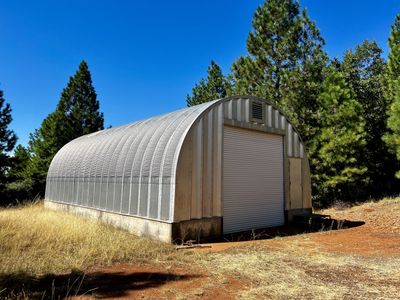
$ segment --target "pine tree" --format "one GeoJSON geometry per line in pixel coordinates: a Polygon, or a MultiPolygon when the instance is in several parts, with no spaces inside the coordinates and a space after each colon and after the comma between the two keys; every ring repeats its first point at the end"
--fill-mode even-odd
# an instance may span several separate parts
{"type": "MultiPolygon", "coordinates": [[[[396,154],[397,159],[400,160],[400,94],[399,92],[395,94],[395,97],[389,111],[388,127],[392,130],[392,133],[385,136],[385,140],[394,150],[396,154]]],[[[399,169],[396,173],[396,177],[400,179],[400,171],[399,169]]]]}
{"type": "Polygon", "coordinates": [[[48,116],[42,123],[41,127],[30,136],[29,148],[31,153],[31,159],[26,172],[27,176],[33,183],[33,190],[38,193],[43,194],[47,171],[53,157],[61,147],[70,141],[80,136],[104,129],[104,121],[103,114],[99,112],[99,102],[94,88],[92,82],[91,75],[86,62],[82,61],[77,72],[70,78],[66,88],[62,92],[60,100],[55,111],[48,116]]]}
{"type": "Polygon", "coordinates": [[[34,195],[31,194],[32,188],[32,181],[26,178],[26,174],[25,173],[30,160],[30,154],[27,148],[23,147],[22,145],[18,145],[14,150],[14,154],[11,158],[11,165],[7,173],[7,194],[3,201],[10,203],[21,202],[25,200],[31,199],[34,195]]]}
{"type": "Polygon", "coordinates": [[[192,90],[192,95],[187,95],[186,100],[187,106],[191,106],[207,102],[213,100],[226,97],[229,86],[228,82],[224,76],[220,67],[212,60],[208,70],[208,75],[206,80],[202,79],[200,81],[192,90]]]}
{"type": "Polygon", "coordinates": [[[323,48],[325,42],[321,36],[316,24],[309,19],[306,10],[303,10],[300,20],[299,40],[297,45],[298,49],[298,56],[296,59],[297,63],[293,70],[284,70],[283,84],[281,89],[282,93],[281,107],[301,134],[302,138],[306,145],[313,139],[317,129],[318,122],[316,118],[316,113],[319,107],[319,103],[318,99],[324,79],[324,71],[327,65],[328,57],[323,48]]]}
{"type": "Polygon", "coordinates": [[[396,166],[393,162],[395,158],[390,152],[382,138],[386,132],[387,115],[386,112],[390,106],[384,95],[383,77],[385,68],[385,63],[382,57],[382,51],[375,42],[365,41],[362,44],[357,46],[354,52],[349,50],[345,53],[343,61],[340,66],[348,85],[355,93],[355,97],[362,106],[364,114],[366,137],[366,146],[362,152],[361,163],[366,165],[368,169],[366,176],[371,179],[367,188],[362,190],[364,197],[379,196],[383,193],[390,193],[395,191],[396,181],[394,177],[396,166]]]}
{"type": "MultiPolygon", "coordinates": [[[[387,70],[384,82],[386,87],[385,92],[386,99],[390,104],[388,112],[389,117],[387,124],[390,131],[385,135],[384,140],[396,154],[398,160],[400,160],[400,14],[396,16],[389,39],[389,43],[390,51],[388,57],[387,70]]],[[[396,178],[400,178],[400,169],[396,174],[396,178]]]]}
{"type": "Polygon", "coordinates": [[[309,19],[306,10],[300,11],[299,2],[291,0],[268,0],[257,9],[252,22],[253,29],[250,33],[247,42],[248,56],[240,57],[232,66],[234,86],[234,93],[256,95],[263,97],[279,107],[291,120],[294,125],[298,128],[306,143],[311,140],[315,131],[315,122],[314,117],[317,106],[317,99],[323,78],[322,74],[327,62],[327,56],[323,49],[324,42],[315,23],[309,19]]]}
{"type": "Polygon", "coordinates": [[[11,114],[12,110],[10,104],[5,102],[3,95],[3,91],[0,90],[0,197],[3,197],[5,188],[6,180],[6,173],[10,166],[10,159],[9,152],[13,150],[17,140],[17,137],[13,130],[9,129],[9,126],[12,121],[12,117],[11,114]]]}
{"type": "Polygon", "coordinates": [[[253,30],[251,31],[247,40],[247,45],[248,55],[244,57],[240,57],[232,66],[235,83],[235,93],[244,94],[257,95],[270,100],[273,104],[279,104],[282,97],[281,88],[284,71],[294,69],[298,55],[298,47],[300,24],[299,16],[300,10],[298,2],[291,0],[267,0],[263,5],[258,7],[253,18],[252,23],[253,30]]]}
{"type": "Polygon", "coordinates": [[[351,198],[358,189],[365,184],[365,174],[368,168],[360,163],[360,156],[365,145],[365,133],[362,106],[355,100],[353,91],[347,86],[343,74],[333,67],[330,67],[327,71],[326,78],[322,86],[322,92],[319,97],[320,106],[317,113],[317,117],[319,122],[319,129],[310,145],[309,150],[311,158],[312,176],[312,180],[314,193],[317,197],[317,204],[326,205],[327,201],[331,201],[336,199],[351,198]]]}
{"type": "Polygon", "coordinates": [[[86,62],[82,61],[79,66],[79,68],[75,75],[71,77],[67,86],[63,91],[56,110],[56,118],[60,119],[56,121],[63,125],[59,127],[61,131],[55,138],[58,138],[56,145],[58,149],[71,140],[82,135],[104,129],[104,119],[103,114],[99,112],[99,102],[92,82],[91,75],[86,62]]]}
{"type": "Polygon", "coordinates": [[[26,169],[30,159],[30,154],[27,148],[21,145],[17,145],[19,146],[15,147],[14,154],[11,158],[11,166],[7,174],[7,176],[10,182],[12,182],[24,179],[25,176],[24,173],[26,169]]]}

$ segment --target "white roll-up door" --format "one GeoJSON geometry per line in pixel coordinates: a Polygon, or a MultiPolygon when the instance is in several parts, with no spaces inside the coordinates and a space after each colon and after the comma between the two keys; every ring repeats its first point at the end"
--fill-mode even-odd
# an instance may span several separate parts
{"type": "Polygon", "coordinates": [[[223,233],[231,233],[260,228],[284,225],[283,153],[283,140],[282,136],[224,126],[223,186],[223,233]]]}

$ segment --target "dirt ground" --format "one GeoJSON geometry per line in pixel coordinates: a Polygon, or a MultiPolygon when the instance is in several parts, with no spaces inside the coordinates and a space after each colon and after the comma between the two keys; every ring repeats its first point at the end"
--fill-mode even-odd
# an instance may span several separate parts
{"type": "MultiPolygon", "coordinates": [[[[374,203],[368,203],[361,206],[355,206],[350,208],[338,209],[333,208],[320,211],[320,213],[330,215],[332,219],[355,221],[364,221],[364,225],[347,229],[327,231],[311,233],[289,236],[277,239],[270,239],[262,241],[267,245],[274,247],[295,242],[299,243],[304,246],[311,245],[325,251],[346,254],[362,256],[400,256],[400,203],[383,202],[378,204],[374,203]]],[[[222,251],[234,246],[241,246],[253,243],[253,241],[239,242],[206,244],[204,245],[212,248],[204,248],[198,250],[200,251],[222,251]]]]}
{"type": "Polygon", "coordinates": [[[196,268],[178,266],[174,265],[166,267],[146,264],[142,264],[138,266],[126,265],[117,265],[105,268],[91,269],[83,288],[88,291],[88,295],[81,295],[76,298],[127,299],[185,299],[190,296],[191,299],[195,298],[218,299],[233,299],[236,293],[244,288],[244,283],[240,281],[232,276],[226,276],[222,284],[230,288],[222,290],[214,281],[216,279],[213,275],[206,271],[196,268]]]}
{"type": "MultiPolygon", "coordinates": [[[[234,247],[247,247],[255,244],[272,249],[295,249],[299,252],[311,254],[324,252],[328,254],[366,258],[400,258],[400,201],[385,201],[378,203],[369,203],[344,209],[330,209],[319,212],[329,214],[332,218],[356,221],[365,221],[364,225],[347,229],[319,232],[255,241],[232,242],[207,244],[202,248],[181,251],[190,251],[219,253],[229,252],[234,247]]],[[[172,264],[167,266],[143,264],[138,266],[118,265],[90,270],[85,290],[93,289],[86,297],[90,297],[129,299],[196,299],[200,298],[209,299],[234,299],[240,292],[249,288],[252,284],[250,279],[227,273],[214,273],[198,266],[181,264],[172,264]]],[[[316,277],[318,272],[334,281],[336,275],[341,282],[346,281],[350,287],[355,276],[359,276],[363,274],[354,269],[341,274],[329,272],[310,270],[316,277]]],[[[388,277],[386,284],[391,284],[400,291],[398,279],[393,284],[388,277]]]]}

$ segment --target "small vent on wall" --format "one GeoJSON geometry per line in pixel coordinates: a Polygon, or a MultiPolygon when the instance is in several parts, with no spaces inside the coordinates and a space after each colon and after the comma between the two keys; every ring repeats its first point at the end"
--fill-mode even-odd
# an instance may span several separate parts
{"type": "Polygon", "coordinates": [[[262,103],[255,101],[253,101],[251,107],[252,105],[251,114],[251,118],[255,121],[263,122],[264,120],[263,107],[262,103]]]}

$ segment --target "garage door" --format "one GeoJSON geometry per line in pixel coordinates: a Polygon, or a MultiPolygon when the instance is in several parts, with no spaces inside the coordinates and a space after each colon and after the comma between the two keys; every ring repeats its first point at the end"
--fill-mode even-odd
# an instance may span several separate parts
{"type": "Polygon", "coordinates": [[[224,127],[223,190],[224,199],[223,206],[223,233],[231,233],[260,228],[284,225],[284,201],[283,178],[283,140],[282,136],[247,130],[226,126],[224,127]]]}

